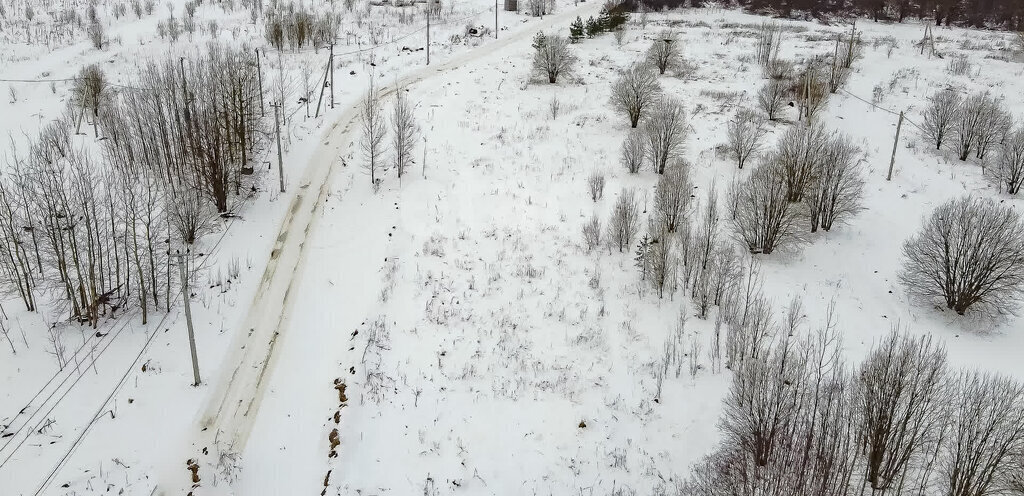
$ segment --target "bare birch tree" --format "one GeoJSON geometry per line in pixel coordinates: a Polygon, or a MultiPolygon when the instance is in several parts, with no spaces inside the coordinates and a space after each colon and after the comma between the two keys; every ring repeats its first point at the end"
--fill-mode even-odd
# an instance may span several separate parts
{"type": "Polygon", "coordinates": [[[377,187],[378,183],[378,171],[383,165],[384,141],[386,137],[386,123],[379,95],[379,91],[371,77],[370,87],[360,102],[360,119],[362,131],[362,135],[359,145],[363,153],[365,162],[364,167],[369,173],[372,186],[377,187]]]}
{"type": "Polygon", "coordinates": [[[410,165],[413,159],[413,150],[416,140],[418,129],[412,107],[408,99],[407,90],[400,88],[396,91],[391,121],[392,127],[392,135],[396,169],[399,179],[403,176],[406,167],[410,165]]]}

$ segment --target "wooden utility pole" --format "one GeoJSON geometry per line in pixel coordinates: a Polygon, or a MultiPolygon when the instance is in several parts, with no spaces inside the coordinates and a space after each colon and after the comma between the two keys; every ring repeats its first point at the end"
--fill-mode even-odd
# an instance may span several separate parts
{"type": "Polygon", "coordinates": [[[431,7],[430,0],[428,0],[428,9],[426,17],[427,22],[426,33],[426,65],[429,65],[430,61],[430,11],[431,7]]]}
{"type": "Polygon", "coordinates": [[[896,156],[896,152],[898,147],[898,143],[901,127],[904,120],[904,112],[900,112],[899,119],[896,131],[893,149],[891,159],[889,170],[888,169],[887,181],[891,181],[896,156]]]}
{"type": "MultiPolygon", "coordinates": [[[[319,94],[317,106],[314,117],[318,117],[324,93],[324,89],[328,83],[328,78],[331,67],[330,62],[325,68],[325,72],[323,78],[320,80],[322,81],[320,94],[319,94]]],[[[333,94],[333,88],[332,91],[333,94]]]]}
{"type": "Polygon", "coordinates": [[[263,83],[260,59],[259,49],[257,48],[255,49],[256,55],[256,60],[258,76],[259,89],[260,93],[261,113],[261,117],[265,117],[264,94],[263,87],[263,83]]]}
{"type": "Polygon", "coordinates": [[[281,143],[280,120],[279,113],[280,103],[273,103],[270,105],[274,108],[275,120],[275,126],[277,149],[279,176],[279,185],[281,194],[285,192],[285,187],[283,175],[283,170],[282,147],[281,143]]]}
{"type": "Polygon", "coordinates": [[[499,5],[498,0],[495,0],[495,39],[499,38],[498,37],[499,26],[498,25],[498,13],[499,5]]]}
{"type": "Polygon", "coordinates": [[[334,53],[333,55],[334,41],[330,45],[329,68],[330,77],[331,99],[331,109],[334,109],[335,102],[334,79],[334,53]]]}
{"type": "Polygon", "coordinates": [[[194,386],[199,386],[201,383],[194,332],[190,307],[190,295],[188,287],[188,279],[186,275],[185,262],[184,256],[178,251],[179,268],[187,326],[191,355],[194,380],[194,386]]]}

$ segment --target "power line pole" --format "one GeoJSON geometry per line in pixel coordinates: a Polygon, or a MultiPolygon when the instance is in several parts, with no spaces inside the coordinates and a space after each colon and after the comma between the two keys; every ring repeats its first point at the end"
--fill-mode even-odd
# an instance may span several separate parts
{"type": "Polygon", "coordinates": [[[334,79],[334,56],[333,52],[334,44],[333,40],[330,46],[329,68],[330,76],[331,100],[331,109],[334,109],[335,102],[334,79]]]}
{"type": "Polygon", "coordinates": [[[285,187],[283,173],[283,165],[281,141],[280,124],[279,112],[280,104],[278,103],[273,103],[270,105],[274,108],[275,120],[275,131],[276,135],[277,151],[279,175],[279,184],[281,193],[285,193],[285,187]]]}
{"type": "Polygon", "coordinates": [[[896,131],[892,155],[889,169],[888,170],[887,181],[891,181],[896,156],[896,152],[898,147],[898,143],[901,127],[904,120],[904,112],[900,111],[899,119],[896,131]]]}
{"type": "Polygon", "coordinates": [[[315,113],[314,118],[318,117],[325,89],[328,83],[328,78],[331,66],[329,62],[325,68],[325,72],[323,76],[319,81],[321,81],[321,90],[318,99],[317,107],[315,113]]]}
{"type": "Polygon", "coordinates": [[[194,332],[190,307],[190,295],[188,287],[188,279],[186,275],[185,262],[184,256],[178,251],[178,256],[180,276],[182,287],[182,291],[189,339],[194,379],[194,386],[199,386],[201,383],[194,332]]]}
{"type": "Polygon", "coordinates": [[[259,50],[257,47],[255,50],[256,54],[256,60],[258,76],[259,88],[260,93],[261,113],[261,117],[265,117],[264,96],[262,75],[259,50]]]}
{"type": "Polygon", "coordinates": [[[499,0],[495,0],[495,39],[499,38],[498,37],[498,29],[499,31],[498,22],[498,16],[499,0]]]}
{"type": "Polygon", "coordinates": [[[428,0],[426,20],[427,20],[426,35],[426,65],[429,65],[430,61],[430,12],[432,8],[432,0],[428,0]]]}

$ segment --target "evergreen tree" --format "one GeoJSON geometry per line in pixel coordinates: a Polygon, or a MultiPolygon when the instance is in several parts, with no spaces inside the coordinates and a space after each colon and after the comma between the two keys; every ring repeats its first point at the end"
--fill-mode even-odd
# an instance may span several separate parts
{"type": "Polygon", "coordinates": [[[582,19],[578,16],[574,22],[570,26],[570,33],[569,38],[570,42],[574,43],[578,43],[584,36],[585,28],[582,19]]]}
{"type": "Polygon", "coordinates": [[[545,34],[541,31],[536,34],[533,39],[532,46],[536,52],[546,46],[546,38],[545,34]]]}
{"type": "Polygon", "coordinates": [[[602,32],[601,26],[593,17],[589,17],[586,23],[586,33],[587,37],[592,38],[598,34],[602,32]]]}

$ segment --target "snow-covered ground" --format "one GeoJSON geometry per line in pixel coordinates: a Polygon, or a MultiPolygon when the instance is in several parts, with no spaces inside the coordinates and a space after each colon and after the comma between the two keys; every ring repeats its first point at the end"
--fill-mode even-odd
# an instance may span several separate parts
{"type": "MultiPolygon", "coordinates": [[[[337,68],[339,105],[320,119],[307,119],[296,104],[287,127],[292,142],[286,160],[287,194],[275,194],[276,177],[269,171],[235,217],[202,242],[204,267],[193,303],[204,385],[193,389],[183,319],[177,309],[145,328],[130,318],[106,325],[98,338],[89,328],[65,330],[69,350],[85,343],[75,364],[54,376],[43,315],[18,312],[15,300],[4,303],[16,355],[0,340],[0,424],[26,428],[0,440],[0,494],[33,494],[67,456],[42,494],[185,494],[190,482],[185,460],[198,458],[202,482],[194,495],[359,494],[611,494],[619,487],[650,495],[655,487],[671,487],[719,440],[715,426],[729,373],[712,371],[707,353],[713,321],[698,320],[682,291],[662,299],[640,281],[631,253],[584,250],[580,228],[595,210],[606,219],[623,187],[637,187],[646,208],[652,201],[656,174],[629,175],[617,162],[629,121],[608,105],[611,83],[669,25],[676,31],[694,71],[686,77],[661,77],[666,92],[685,103],[692,129],[685,145],[698,199],[746,174],[715,150],[725,139],[725,125],[741,108],[755,108],[762,71],[750,58],[760,17],[718,8],[651,14],[644,29],[635,18],[621,47],[607,34],[571,46],[580,60],[576,75],[552,86],[530,78],[531,34],[540,28],[565,32],[578,7],[585,20],[598,4],[565,5],[542,20],[507,14],[498,40],[478,39],[479,47],[441,43],[424,69],[422,53],[381,48],[371,67],[365,52],[344,57],[337,68]],[[354,104],[372,73],[383,87],[407,89],[422,130],[412,171],[399,182],[390,170],[376,193],[363,169],[354,104]],[[673,371],[659,387],[656,372],[668,341],[681,332],[698,369],[673,371]],[[585,180],[596,170],[607,175],[604,199],[591,202],[585,180]],[[331,431],[338,429],[337,457],[329,457],[331,431]],[[345,383],[346,405],[340,408],[336,379],[345,383]]],[[[961,318],[909,302],[896,280],[902,243],[937,204],[964,192],[996,198],[1020,210],[1023,200],[1000,194],[975,163],[965,164],[923,145],[916,130],[926,99],[939,88],[989,89],[1024,120],[1024,64],[1007,60],[1008,35],[944,28],[935,30],[942,59],[920,54],[921,24],[891,25],[859,21],[865,48],[845,91],[832,97],[821,116],[829,127],[850,135],[865,153],[866,209],[848,222],[796,249],[760,257],[765,293],[781,309],[795,295],[803,298],[809,323],[819,323],[833,300],[849,358],[860,359],[874,341],[898,324],[911,333],[932,333],[946,342],[951,363],[1024,378],[1018,355],[1024,347],[1024,320],[1014,316],[995,321],[961,318]],[[899,111],[907,112],[892,181],[885,181],[899,111]],[[975,67],[968,76],[950,76],[946,66],[953,53],[966,53],[975,67]],[[899,43],[889,54],[883,37],[899,43]],[[884,98],[871,105],[877,84],[884,98]]],[[[154,18],[110,27],[124,42],[99,53],[84,42],[50,51],[11,45],[0,79],[66,78],[86,62],[105,61],[115,74],[127,74],[137,58],[194,46],[158,40],[154,18]]],[[[11,83],[19,97],[5,106],[0,131],[33,133],[64,106],[45,83],[11,83]]],[[[830,51],[834,34],[849,28],[783,20],[782,57],[797,59],[830,51]]],[[[224,14],[204,5],[226,27],[224,37],[262,46],[262,35],[244,13],[224,14]]],[[[322,67],[325,53],[286,54],[280,58],[293,75],[306,63],[322,67]]],[[[792,122],[776,122],[767,141],[770,145],[792,122]]],[[[482,2],[458,7],[468,16],[489,6],[482,2]]],[[[395,26],[393,39],[418,28],[395,26]]]]}

